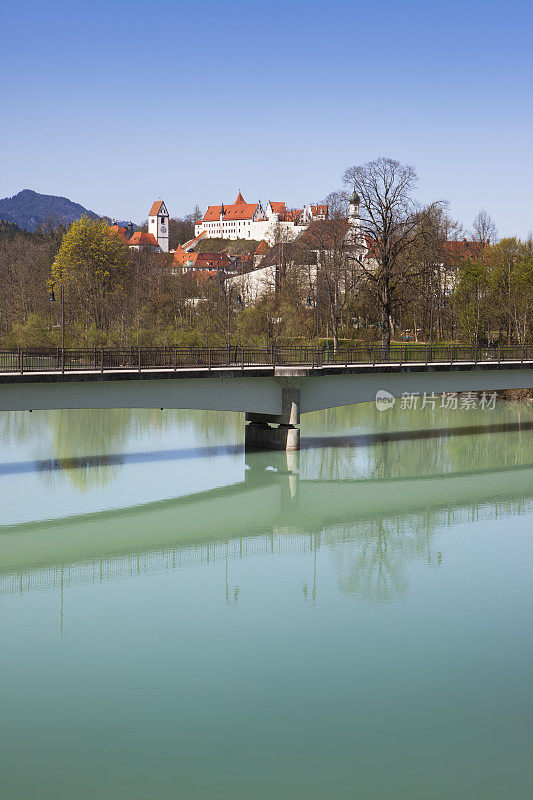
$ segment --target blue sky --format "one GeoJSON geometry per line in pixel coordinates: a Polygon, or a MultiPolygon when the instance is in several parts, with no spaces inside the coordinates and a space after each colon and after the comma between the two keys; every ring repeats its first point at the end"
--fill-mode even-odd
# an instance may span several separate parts
{"type": "Polygon", "coordinates": [[[22,4],[2,0],[0,56],[2,114],[0,196],[9,196],[24,188],[66,196],[100,213],[137,221],[144,219],[153,200],[163,196],[172,215],[183,215],[197,203],[232,202],[239,188],[247,200],[285,200],[291,207],[320,200],[339,185],[345,168],[384,155],[415,165],[420,179],[417,193],[420,200],[448,199],[451,214],[468,226],[482,206],[493,216],[501,235],[527,235],[533,228],[533,92],[532,3],[515,1],[371,2],[337,0],[218,2],[76,2],[29,0],[22,4]]]}

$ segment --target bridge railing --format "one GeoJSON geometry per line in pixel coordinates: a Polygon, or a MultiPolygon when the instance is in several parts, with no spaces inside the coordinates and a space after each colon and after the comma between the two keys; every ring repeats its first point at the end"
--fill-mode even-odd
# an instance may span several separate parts
{"type": "Polygon", "coordinates": [[[0,373],[57,372],[87,371],[102,372],[125,370],[170,369],[196,368],[205,369],[224,367],[301,366],[318,369],[329,365],[359,365],[502,362],[533,362],[533,345],[492,347],[479,347],[467,345],[422,345],[414,344],[392,345],[388,348],[379,345],[359,344],[351,347],[340,347],[335,351],[332,345],[317,347],[302,346],[292,347],[273,346],[266,348],[251,348],[236,346],[218,348],[192,347],[78,348],[73,349],[49,348],[26,348],[15,350],[0,350],[0,373]]]}

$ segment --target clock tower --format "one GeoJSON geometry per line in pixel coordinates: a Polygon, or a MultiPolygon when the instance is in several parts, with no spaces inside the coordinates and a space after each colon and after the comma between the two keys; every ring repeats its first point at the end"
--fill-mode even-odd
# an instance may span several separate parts
{"type": "Polygon", "coordinates": [[[169,252],[169,217],[167,208],[163,200],[157,200],[153,205],[149,213],[148,220],[148,232],[154,236],[163,252],[169,252]]]}

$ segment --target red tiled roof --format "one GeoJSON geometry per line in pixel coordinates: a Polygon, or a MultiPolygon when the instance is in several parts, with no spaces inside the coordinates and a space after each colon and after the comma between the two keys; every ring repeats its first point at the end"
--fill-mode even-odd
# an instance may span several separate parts
{"type": "Polygon", "coordinates": [[[214,269],[218,271],[226,269],[232,266],[232,259],[224,252],[186,252],[179,246],[174,253],[173,261],[175,263],[197,269],[214,269]]]}
{"type": "Polygon", "coordinates": [[[108,227],[110,231],[111,232],[119,236],[124,242],[128,241],[125,234],[126,228],[118,225],[112,225],[108,227]]]}
{"type": "Polygon", "coordinates": [[[232,259],[224,252],[203,252],[198,254],[198,258],[196,264],[197,268],[208,267],[219,269],[223,269],[232,266],[232,259]]]}
{"type": "Polygon", "coordinates": [[[261,255],[265,254],[270,251],[270,247],[268,244],[265,240],[262,240],[258,246],[254,253],[254,255],[261,255]]]}
{"type": "Polygon", "coordinates": [[[272,201],[270,201],[270,204],[274,213],[281,214],[286,213],[286,207],[284,202],[272,201]]]}
{"type": "MultiPolygon", "coordinates": [[[[181,246],[184,250],[188,251],[194,247],[202,237],[206,237],[207,233],[206,231],[202,231],[199,235],[196,236],[192,239],[185,242],[181,246]]],[[[194,224],[199,224],[198,222],[194,224]]]]}
{"type": "Polygon", "coordinates": [[[225,207],[224,220],[243,220],[252,218],[257,208],[257,204],[250,204],[242,202],[234,205],[225,207]]]}
{"type": "Polygon", "coordinates": [[[240,191],[235,202],[233,205],[215,205],[209,206],[201,222],[219,221],[223,209],[223,221],[244,220],[252,219],[258,204],[253,204],[246,203],[240,191]]]}
{"type": "Polygon", "coordinates": [[[163,204],[163,200],[159,200],[154,202],[151,209],[149,213],[149,216],[156,216],[159,212],[160,209],[163,204]]]}
{"type": "Polygon", "coordinates": [[[158,243],[153,234],[140,231],[138,231],[133,234],[128,243],[129,245],[144,246],[152,246],[159,247],[158,243]]]}
{"type": "Polygon", "coordinates": [[[217,206],[208,206],[205,214],[202,220],[202,222],[212,221],[216,221],[220,219],[221,210],[223,206],[219,205],[217,206]]]}
{"type": "Polygon", "coordinates": [[[300,217],[303,212],[303,209],[290,209],[285,211],[285,212],[281,217],[281,221],[292,222],[295,224],[299,221],[300,217]]]}
{"type": "Polygon", "coordinates": [[[319,205],[311,206],[311,210],[313,215],[327,215],[327,212],[328,206],[324,204],[325,205],[319,205]]]}
{"type": "Polygon", "coordinates": [[[190,275],[195,278],[199,283],[205,283],[208,279],[217,277],[219,274],[219,270],[194,270],[190,275]]]}
{"type": "Polygon", "coordinates": [[[174,253],[173,262],[181,265],[188,264],[194,265],[198,256],[198,253],[192,253],[188,252],[182,248],[179,244],[174,253]]]}
{"type": "Polygon", "coordinates": [[[469,257],[477,257],[483,250],[485,246],[483,242],[465,240],[457,240],[447,241],[444,245],[444,249],[447,255],[455,259],[460,260],[469,257]]]}

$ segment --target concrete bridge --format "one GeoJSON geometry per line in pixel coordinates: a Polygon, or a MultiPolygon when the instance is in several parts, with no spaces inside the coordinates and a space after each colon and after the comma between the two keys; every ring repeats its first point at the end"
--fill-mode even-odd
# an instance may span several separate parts
{"type": "Polygon", "coordinates": [[[300,445],[299,414],[333,407],[373,401],[380,389],[396,399],[406,393],[422,394],[528,388],[533,387],[533,348],[509,348],[512,352],[486,348],[478,352],[468,348],[458,352],[453,348],[433,348],[416,352],[416,361],[405,349],[377,353],[366,350],[337,352],[334,363],[323,363],[319,357],[311,359],[307,350],[298,362],[298,350],[290,352],[290,357],[273,351],[252,351],[248,354],[228,351],[226,364],[219,365],[223,351],[202,351],[201,363],[182,365],[175,351],[156,359],[156,365],[149,365],[139,349],[128,359],[115,354],[127,351],[104,351],[94,351],[94,361],[71,357],[65,367],[65,353],[58,353],[54,365],[50,369],[50,354],[33,361],[13,360],[10,368],[0,373],[0,410],[127,408],[191,409],[245,412],[246,418],[245,443],[248,448],[297,450],[300,445]],[[273,356],[267,364],[265,354],[273,356]],[[132,366],[138,354],[138,366],[132,366]]]}

